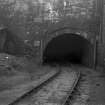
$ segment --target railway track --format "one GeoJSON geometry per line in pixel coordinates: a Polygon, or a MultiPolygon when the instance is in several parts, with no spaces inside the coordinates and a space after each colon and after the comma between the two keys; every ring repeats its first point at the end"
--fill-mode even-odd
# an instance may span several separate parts
{"type": "Polygon", "coordinates": [[[90,94],[90,79],[89,81],[90,77],[87,77],[93,73],[92,71],[93,70],[86,67],[80,66],[81,65],[77,66],[79,65],[75,66],[77,65],[73,66],[73,69],[75,69],[81,72],[81,73],[78,83],[77,83],[75,88],[74,89],[74,90],[71,95],[71,97],[69,97],[69,99],[66,105],[88,105],[88,101],[90,94]]]}
{"type": "Polygon", "coordinates": [[[50,78],[47,80],[43,82],[43,83],[36,87],[31,90],[11,103],[7,105],[67,105],[68,99],[70,99],[70,98],[72,94],[71,94],[76,86],[80,77],[80,72],[75,71],[71,69],[69,68],[71,67],[56,67],[58,68],[58,72],[50,78]]]}
{"type": "Polygon", "coordinates": [[[77,77],[70,91],[67,96],[67,97],[65,101],[62,105],[72,105],[72,100],[71,102],[72,94],[75,90],[77,86],[80,79],[80,75],[81,75],[79,71],[78,72],[77,77]]]}

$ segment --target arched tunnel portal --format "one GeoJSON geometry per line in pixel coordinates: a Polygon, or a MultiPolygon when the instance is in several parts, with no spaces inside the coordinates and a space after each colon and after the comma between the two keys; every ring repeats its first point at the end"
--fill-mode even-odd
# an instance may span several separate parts
{"type": "Polygon", "coordinates": [[[43,52],[43,64],[59,63],[62,64],[68,63],[77,64],[81,64],[86,66],[90,66],[90,68],[93,64],[93,46],[88,40],[81,36],[76,34],[66,33],[65,32],[64,34],[57,36],[51,39],[46,46],[43,52]]]}

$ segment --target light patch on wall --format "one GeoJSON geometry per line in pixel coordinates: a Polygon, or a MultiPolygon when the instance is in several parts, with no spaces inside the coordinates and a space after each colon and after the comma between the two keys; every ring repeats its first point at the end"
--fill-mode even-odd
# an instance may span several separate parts
{"type": "Polygon", "coordinates": [[[14,6],[14,11],[18,11],[18,10],[22,12],[25,11],[27,11],[29,9],[28,4],[25,3],[21,1],[16,1],[16,4],[14,6]]]}
{"type": "Polygon", "coordinates": [[[85,32],[84,32],[82,33],[81,33],[84,38],[87,38],[88,36],[89,35],[85,32]]]}
{"type": "Polygon", "coordinates": [[[77,32],[74,34],[81,35],[81,33],[79,32],[77,32]]]}
{"type": "Polygon", "coordinates": [[[12,3],[14,3],[15,0],[5,0],[5,2],[12,3]]]}
{"type": "Polygon", "coordinates": [[[35,39],[34,43],[34,47],[39,47],[40,45],[40,41],[36,41],[35,39]]]}

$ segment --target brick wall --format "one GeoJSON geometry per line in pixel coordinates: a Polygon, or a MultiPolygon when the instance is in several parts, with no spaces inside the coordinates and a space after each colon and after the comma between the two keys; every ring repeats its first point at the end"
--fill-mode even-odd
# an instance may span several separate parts
{"type": "Polygon", "coordinates": [[[105,66],[105,0],[102,2],[104,2],[104,6],[102,3],[103,7],[102,10],[103,8],[103,12],[101,9],[102,13],[101,15],[102,15],[101,19],[101,23],[102,25],[100,29],[99,38],[97,45],[97,65],[99,66],[103,66],[101,67],[105,66]]]}
{"type": "MultiPolygon", "coordinates": [[[[31,0],[25,0],[27,1],[21,0],[2,0],[1,2],[0,0],[0,14],[3,14],[1,15],[0,16],[0,25],[2,24],[7,26],[13,33],[19,36],[25,40],[26,39],[30,40],[34,42],[36,40],[40,40],[43,38],[42,33],[43,35],[46,31],[47,29],[48,31],[50,26],[52,30],[52,24],[56,24],[57,27],[57,22],[61,24],[58,25],[62,26],[61,23],[65,25],[65,24],[69,25],[68,23],[70,22],[70,24],[73,23],[71,26],[74,26],[74,28],[78,28],[82,29],[87,32],[88,31],[94,33],[98,33],[94,31],[96,31],[98,30],[97,26],[98,26],[94,18],[93,18],[96,7],[95,3],[96,3],[95,0],[65,0],[67,3],[63,3],[63,0],[52,0],[46,1],[48,0],[41,0],[47,2],[43,4],[46,4],[45,7],[50,3],[53,8],[53,4],[55,5],[54,8],[55,7],[53,11],[51,11],[53,9],[50,9],[50,10],[49,14],[48,12],[43,13],[42,11],[43,9],[42,7],[45,5],[41,5],[44,3],[37,3],[37,0],[34,0],[34,4],[31,0]],[[57,1],[55,3],[51,2],[53,1],[57,1]],[[14,2],[15,2],[16,1],[16,3],[11,3],[14,2]],[[68,1],[70,1],[70,3],[69,4],[68,1]],[[37,5],[40,4],[39,6],[37,5]],[[53,13],[55,14],[50,14],[53,13]],[[40,6],[41,8],[39,8],[40,6]],[[71,18],[71,22],[70,20],[71,18]],[[46,20],[47,19],[49,20],[46,20]],[[62,21],[63,20],[65,21],[62,21]]],[[[105,35],[104,37],[105,31],[105,21],[104,19],[103,30],[103,42],[102,44],[99,40],[97,47],[97,63],[98,65],[102,65],[105,63],[103,62],[104,56],[104,52],[105,46],[104,48],[105,42],[105,35]]],[[[101,1],[103,0],[97,0],[99,3],[97,3],[98,6],[100,2],[101,1]]],[[[100,10],[97,12],[100,12],[101,8],[100,10]]],[[[92,37],[92,35],[89,36],[92,37]]],[[[37,48],[34,49],[37,50],[37,48]]],[[[104,13],[105,15],[105,10],[104,13]]],[[[97,34],[93,34],[95,35],[97,34]]]]}
{"type": "Polygon", "coordinates": [[[105,59],[104,61],[105,57],[105,0],[104,0],[104,4],[103,8],[104,6],[103,11],[103,15],[102,26],[103,24],[102,31],[102,41],[100,49],[102,49],[98,51],[100,51],[100,56],[101,54],[100,58],[102,62],[103,60],[103,66],[105,66],[105,59]],[[101,56],[102,56],[102,57],[101,58],[101,56]]]}
{"type": "Polygon", "coordinates": [[[97,53],[95,54],[97,54],[96,58],[96,62],[97,66],[104,66],[104,59],[105,53],[104,55],[105,49],[104,51],[105,47],[103,44],[99,43],[97,43],[97,53]]]}

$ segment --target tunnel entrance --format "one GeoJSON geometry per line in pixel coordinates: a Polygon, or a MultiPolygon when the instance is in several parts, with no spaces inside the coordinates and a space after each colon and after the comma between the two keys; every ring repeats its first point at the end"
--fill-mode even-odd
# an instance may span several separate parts
{"type": "Polygon", "coordinates": [[[55,63],[60,64],[70,64],[68,63],[77,64],[81,64],[87,66],[93,65],[92,64],[92,48],[93,50],[91,43],[86,39],[79,35],[73,34],[63,34],[61,35],[60,35],[54,38],[49,42],[44,50],[43,55],[43,64],[51,64],[55,63]]]}

